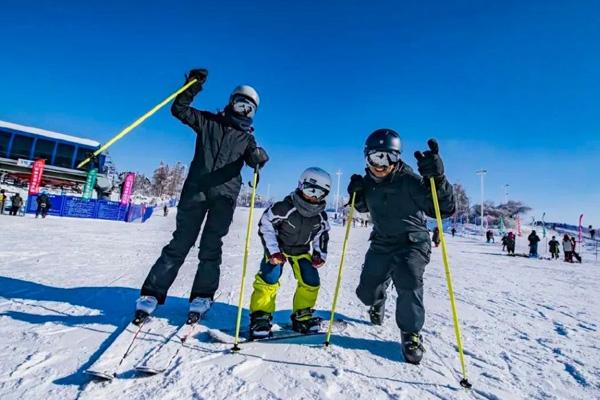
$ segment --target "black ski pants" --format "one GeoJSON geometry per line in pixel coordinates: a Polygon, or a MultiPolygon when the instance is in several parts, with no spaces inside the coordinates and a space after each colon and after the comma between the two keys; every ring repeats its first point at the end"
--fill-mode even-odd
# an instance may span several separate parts
{"type": "Polygon", "coordinates": [[[168,290],[174,281],[190,249],[195,243],[200,231],[203,221],[206,219],[200,242],[198,258],[199,262],[190,297],[190,301],[196,297],[204,297],[213,298],[219,284],[220,272],[220,267],[222,259],[222,239],[228,232],[232,222],[235,205],[234,200],[226,197],[217,197],[203,201],[181,200],[176,218],[176,229],[169,244],[163,248],[161,255],[150,271],[141,289],[141,295],[155,296],[160,304],[164,304],[168,290]]]}
{"type": "Polygon", "coordinates": [[[419,332],[424,325],[425,313],[423,301],[423,276],[426,265],[430,262],[431,242],[427,232],[415,232],[407,234],[406,240],[392,246],[388,244],[382,245],[373,241],[365,257],[365,261],[356,292],[357,296],[367,306],[380,306],[384,304],[387,296],[386,291],[392,281],[397,292],[396,310],[395,314],[397,326],[404,332],[419,332]]]}

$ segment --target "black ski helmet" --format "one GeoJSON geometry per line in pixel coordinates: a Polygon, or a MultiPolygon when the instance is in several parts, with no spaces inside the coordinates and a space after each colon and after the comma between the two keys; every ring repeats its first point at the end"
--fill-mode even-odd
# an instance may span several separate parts
{"type": "Polygon", "coordinates": [[[365,142],[364,153],[366,158],[370,152],[377,151],[383,151],[392,153],[401,154],[402,146],[400,135],[392,129],[382,128],[384,129],[378,129],[369,135],[365,142]]]}

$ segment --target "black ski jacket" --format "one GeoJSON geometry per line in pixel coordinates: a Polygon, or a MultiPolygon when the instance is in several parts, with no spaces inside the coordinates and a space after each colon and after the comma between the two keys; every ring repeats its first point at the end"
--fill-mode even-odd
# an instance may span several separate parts
{"type": "Polygon", "coordinates": [[[259,233],[267,256],[280,252],[294,256],[309,253],[312,244],[313,254],[317,254],[326,261],[330,228],[325,211],[311,217],[302,216],[293,203],[291,196],[287,196],[281,201],[275,203],[264,212],[259,224],[259,233]]]}
{"type": "Polygon", "coordinates": [[[531,233],[528,237],[528,240],[531,245],[537,244],[541,239],[535,234],[531,233]]]}
{"type": "MultiPolygon", "coordinates": [[[[428,182],[418,175],[406,164],[402,164],[399,169],[379,184],[367,173],[364,178],[364,190],[357,193],[355,206],[356,210],[362,213],[370,212],[373,224],[373,229],[370,240],[375,244],[395,246],[410,243],[417,243],[430,240],[426,224],[426,215],[435,218],[435,214],[431,190],[428,182]]],[[[455,202],[452,186],[444,176],[436,179],[436,184],[440,209],[443,218],[451,216],[455,211],[455,202]]]]}
{"type": "Polygon", "coordinates": [[[194,156],[181,195],[182,201],[191,198],[195,200],[202,201],[223,196],[235,201],[239,194],[242,182],[241,172],[244,162],[250,165],[250,154],[256,147],[255,139],[251,132],[244,132],[226,124],[224,114],[217,114],[198,110],[190,106],[194,98],[202,89],[202,84],[196,83],[176,97],[171,109],[173,115],[182,122],[192,128],[197,134],[194,156]]]}

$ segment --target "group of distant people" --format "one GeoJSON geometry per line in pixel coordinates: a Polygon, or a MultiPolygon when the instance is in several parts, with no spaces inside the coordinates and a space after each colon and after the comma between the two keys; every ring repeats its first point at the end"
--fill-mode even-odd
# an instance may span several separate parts
{"type": "MultiPolygon", "coordinates": [[[[17,193],[10,197],[10,206],[8,209],[9,215],[16,216],[23,205],[25,200],[19,195],[21,194],[17,193]]],[[[1,188],[0,193],[0,214],[4,214],[8,197],[5,190],[1,188]]]]}
{"type": "MultiPolygon", "coordinates": [[[[562,241],[562,245],[564,254],[564,261],[573,263],[574,259],[581,264],[582,260],[580,255],[576,250],[576,246],[577,242],[574,236],[570,236],[565,234],[562,241]]],[[[512,232],[508,232],[502,236],[503,251],[507,251],[508,255],[514,255],[515,251],[516,235],[512,232]]],[[[541,239],[534,229],[528,237],[529,247],[529,256],[537,258],[538,256],[538,246],[541,239]]],[[[552,238],[548,243],[551,259],[560,259],[560,242],[556,240],[556,236],[552,236],[552,238]]],[[[487,242],[493,241],[493,233],[490,229],[486,234],[487,242]]]]}
{"type": "MultiPolygon", "coordinates": [[[[368,227],[369,225],[369,220],[367,219],[355,217],[353,218],[352,219],[352,227],[357,227],[357,223],[359,227],[368,227]]],[[[344,216],[342,218],[342,225],[345,226],[348,221],[348,217],[344,216]]]]}
{"type": "MultiPolygon", "coordinates": [[[[513,232],[509,232],[504,234],[501,240],[503,246],[502,250],[507,251],[508,255],[515,255],[516,237],[513,232]]],[[[488,244],[490,241],[494,242],[494,238],[493,233],[490,229],[486,233],[486,237],[488,244]]]]}
{"type": "MultiPolygon", "coordinates": [[[[36,199],[37,206],[36,213],[36,217],[37,219],[41,214],[42,218],[46,217],[51,207],[51,202],[49,197],[46,192],[42,192],[36,199]]],[[[25,215],[20,213],[21,209],[24,204],[24,200],[19,193],[15,193],[14,195],[10,197],[10,206],[8,209],[9,215],[14,216],[21,215],[25,215]]],[[[4,189],[0,189],[0,214],[4,214],[6,207],[7,200],[9,199],[4,189]]]]}
{"type": "MultiPolygon", "coordinates": [[[[582,260],[580,254],[576,250],[576,246],[577,242],[574,236],[570,236],[567,234],[565,234],[562,241],[562,245],[564,253],[564,261],[574,263],[575,258],[580,264],[582,260]]],[[[560,244],[554,235],[548,244],[552,259],[559,259],[559,250],[560,244]]]]}

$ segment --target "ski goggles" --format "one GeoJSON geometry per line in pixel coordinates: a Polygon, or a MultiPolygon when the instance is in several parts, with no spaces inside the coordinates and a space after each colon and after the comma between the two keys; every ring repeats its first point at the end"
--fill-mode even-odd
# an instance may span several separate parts
{"type": "Polygon", "coordinates": [[[372,151],[367,154],[366,159],[367,164],[374,167],[389,167],[390,165],[398,163],[400,160],[400,154],[395,152],[377,151],[372,151]]]}
{"type": "Polygon", "coordinates": [[[305,196],[309,197],[313,197],[322,200],[328,195],[329,191],[315,184],[311,184],[311,183],[306,182],[300,185],[300,189],[305,196]]]}
{"type": "Polygon", "coordinates": [[[256,105],[251,100],[244,96],[240,95],[236,95],[232,100],[232,109],[237,113],[246,117],[253,118],[256,112],[256,105]]]}

